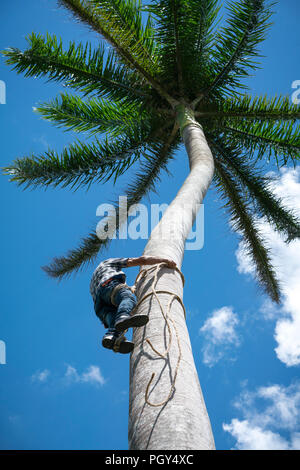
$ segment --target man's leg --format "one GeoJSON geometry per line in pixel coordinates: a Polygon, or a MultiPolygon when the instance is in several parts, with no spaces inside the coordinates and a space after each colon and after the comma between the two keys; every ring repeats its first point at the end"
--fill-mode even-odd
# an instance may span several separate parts
{"type": "Polygon", "coordinates": [[[137,301],[134,295],[128,287],[124,286],[117,290],[114,296],[114,304],[116,305],[117,309],[114,325],[117,331],[123,331],[131,327],[140,327],[145,325],[149,320],[148,315],[142,314],[136,315],[131,315],[133,310],[136,305],[137,301]]]}
{"type": "Polygon", "coordinates": [[[108,328],[102,339],[102,346],[108,349],[114,350],[115,352],[119,352],[123,354],[130,353],[134,348],[134,343],[126,339],[125,335],[117,331],[114,326],[117,309],[114,306],[102,305],[97,315],[106,328],[108,328]]]}

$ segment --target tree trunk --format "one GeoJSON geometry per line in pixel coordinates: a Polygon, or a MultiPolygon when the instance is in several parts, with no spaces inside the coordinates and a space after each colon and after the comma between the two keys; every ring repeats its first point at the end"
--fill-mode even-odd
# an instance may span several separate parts
{"type": "MultiPolygon", "coordinates": [[[[129,444],[129,448],[133,450],[149,449],[154,450],[203,450],[214,449],[214,441],[194,361],[183,308],[180,302],[183,294],[183,283],[179,272],[165,267],[159,267],[156,290],[174,293],[179,299],[167,293],[159,293],[158,297],[166,315],[168,303],[173,299],[167,323],[163,316],[158,302],[153,295],[149,295],[139,306],[137,312],[150,314],[149,323],[143,328],[135,328],[133,334],[135,347],[130,360],[129,444]],[[170,346],[165,358],[156,353],[163,354],[170,346]],[[151,382],[152,374],[155,374],[151,382]]],[[[189,157],[190,173],[173,201],[166,210],[161,220],[154,229],[144,251],[145,255],[162,257],[174,260],[180,269],[183,260],[185,241],[191,230],[195,217],[213,177],[214,167],[213,158],[200,125],[193,120],[193,116],[187,114],[185,108],[179,119],[183,140],[189,157]],[[171,228],[169,236],[164,236],[166,227],[171,228]]],[[[137,293],[138,300],[150,293],[155,269],[153,269],[137,283],[137,293]]]]}

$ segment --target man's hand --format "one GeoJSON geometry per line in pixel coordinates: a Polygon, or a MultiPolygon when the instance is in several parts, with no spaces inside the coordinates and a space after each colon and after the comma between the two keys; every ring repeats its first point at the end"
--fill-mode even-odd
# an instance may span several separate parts
{"type": "Polygon", "coordinates": [[[165,259],[162,261],[167,264],[167,267],[171,268],[175,268],[177,267],[176,263],[173,260],[165,259]]]}
{"type": "Polygon", "coordinates": [[[175,262],[172,260],[164,258],[159,257],[147,256],[140,256],[142,257],[134,258],[129,258],[128,261],[127,266],[129,267],[147,265],[153,265],[161,263],[166,263],[167,266],[172,269],[177,267],[175,262]]]}

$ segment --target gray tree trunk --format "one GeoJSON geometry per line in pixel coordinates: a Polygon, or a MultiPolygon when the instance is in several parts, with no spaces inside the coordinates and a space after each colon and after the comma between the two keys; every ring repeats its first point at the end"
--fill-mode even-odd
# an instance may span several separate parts
{"type": "MultiPolygon", "coordinates": [[[[150,317],[149,323],[143,328],[135,328],[133,334],[135,347],[130,360],[129,444],[129,449],[140,450],[146,449],[155,450],[206,450],[214,449],[214,440],[195,365],[182,305],[176,298],[172,303],[167,326],[156,299],[150,295],[138,307],[138,313],[147,313],[150,317]],[[171,332],[171,347],[163,359],[151,348],[148,339],[156,350],[162,354],[166,351],[170,340],[171,332]],[[155,374],[153,379],[149,386],[151,375],[155,374]],[[148,394],[147,399],[151,404],[146,403],[146,390],[148,394]],[[159,406],[152,406],[164,402],[159,406]]],[[[183,260],[185,241],[191,230],[196,214],[210,184],[214,173],[213,157],[206,141],[202,128],[194,122],[193,118],[188,118],[181,127],[183,140],[189,157],[190,173],[173,201],[166,210],[161,220],[154,229],[144,251],[144,255],[166,257],[175,261],[180,269],[183,260]],[[172,229],[166,237],[166,228],[172,229]]],[[[183,284],[180,274],[174,270],[162,267],[159,271],[156,289],[174,293],[182,300],[183,292],[183,284]]],[[[154,268],[137,285],[138,300],[151,292],[154,268]]],[[[158,295],[166,313],[168,304],[172,296],[164,292],[158,295]]]]}

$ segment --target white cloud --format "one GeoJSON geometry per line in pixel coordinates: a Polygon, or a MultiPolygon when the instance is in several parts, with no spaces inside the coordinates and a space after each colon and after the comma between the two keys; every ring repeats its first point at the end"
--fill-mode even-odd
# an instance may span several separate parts
{"type": "Polygon", "coordinates": [[[227,342],[234,343],[237,341],[237,336],[235,331],[235,327],[238,322],[237,316],[233,312],[232,307],[226,307],[213,311],[212,316],[207,319],[200,331],[204,332],[209,334],[212,341],[216,344],[227,342]]]}
{"type": "Polygon", "coordinates": [[[52,377],[52,383],[59,382],[64,385],[69,385],[73,383],[87,383],[95,385],[103,385],[106,383],[106,379],[103,376],[99,367],[94,365],[91,365],[88,367],[81,373],[78,372],[77,369],[70,365],[66,365],[66,369],[63,375],[58,377],[53,374],[47,369],[42,371],[38,371],[31,376],[32,382],[46,383],[51,375],[52,377]]]}
{"type": "Polygon", "coordinates": [[[272,385],[265,387],[261,387],[255,392],[244,391],[234,405],[243,415],[242,419],[233,418],[229,424],[223,424],[224,431],[229,432],[236,440],[235,448],[242,450],[300,450],[300,383],[296,383],[286,387],[279,385],[272,385]],[[261,402],[264,402],[264,408],[262,408],[261,402]],[[281,433],[285,433],[284,437],[281,433]]]}
{"type": "Polygon", "coordinates": [[[19,415],[11,415],[8,417],[8,421],[13,425],[17,425],[21,423],[21,419],[19,415]]]}
{"type": "Polygon", "coordinates": [[[237,440],[236,449],[241,450],[290,450],[290,445],[287,440],[282,437],[277,433],[254,426],[246,420],[241,421],[237,419],[233,419],[230,424],[224,424],[223,429],[231,434],[237,440]]]}
{"type": "Polygon", "coordinates": [[[86,371],[81,374],[79,374],[75,368],[69,365],[68,364],[64,377],[67,383],[87,383],[99,385],[103,385],[106,381],[103,376],[101,372],[99,367],[92,365],[88,367],[86,371]]]}
{"type": "MultiPolygon", "coordinates": [[[[286,244],[282,238],[263,218],[258,221],[258,226],[271,251],[272,262],[276,269],[277,275],[282,286],[282,291],[283,297],[281,309],[274,305],[269,301],[263,303],[261,310],[265,318],[276,319],[275,333],[274,336],[278,344],[275,350],[279,360],[289,366],[300,365],[300,249],[300,240],[298,239],[286,244]]],[[[291,209],[300,217],[300,168],[295,169],[282,169],[280,173],[280,178],[272,185],[272,189],[275,194],[282,199],[284,205],[291,209]]],[[[254,269],[251,261],[245,250],[242,241],[236,253],[238,264],[238,272],[254,276],[254,269]]]]}
{"type": "Polygon", "coordinates": [[[217,310],[213,311],[211,316],[205,321],[204,325],[200,328],[199,333],[204,336],[204,342],[202,351],[203,353],[203,361],[207,366],[212,366],[224,356],[229,347],[236,346],[240,344],[239,338],[236,332],[236,327],[238,324],[238,316],[233,312],[232,307],[225,306],[217,310]]]}
{"type": "Polygon", "coordinates": [[[99,367],[91,365],[88,369],[86,373],[85,371],[81,376],[81,381],[84,382],[94,383],[102,385],[106,382],[100,371],[99,367]]]}
{"type": "Polygon", "coordinates": [[[278,305],[274,305],[274,303],[268,298],[263,301],[263,302],[260,308],[259,309],[259,317],[263,316],[264,319],[269,320],[277,320],[278,318],[282,317],[282,310],[278,305]]]}
{"type": "MultiPolygon", "coordinates": [[[[44,148],[49,149],[50,146],[44,135],[41,135],[38,137],[33,138],[33,141],[38,144],[41,144],[44,148]]],[[[33,108],[33,110],[35,109],[37,108],[33,108]]]]}
{"type": "Polygon", "coordinates": [[[46,369],[42,371],[38,371],[32,375],[31,380],[34,382],[42,382],[42,383],[46,382],[50,375],[50,371],[47,369],[46,369]]]}
{"type": "Polygon", "coordinates": [[[293,385],[287,388],[277,385],[259,388],[258,395],[259,397],[270,400],[272,404],[267,408],[268,420],[273,426],[278,426],[279,422],[281,428],[292,429],[298,424],[300,415],[300,386],[299,385],[293,385]]]}
{"type": "Polygon", "coordinates": [[[80,381],[80,377],[76,369],[73,367],[69,365],[67,367],[66,373],[65,371],[64,377],[71,382],[78,382],[80,381]]]}

